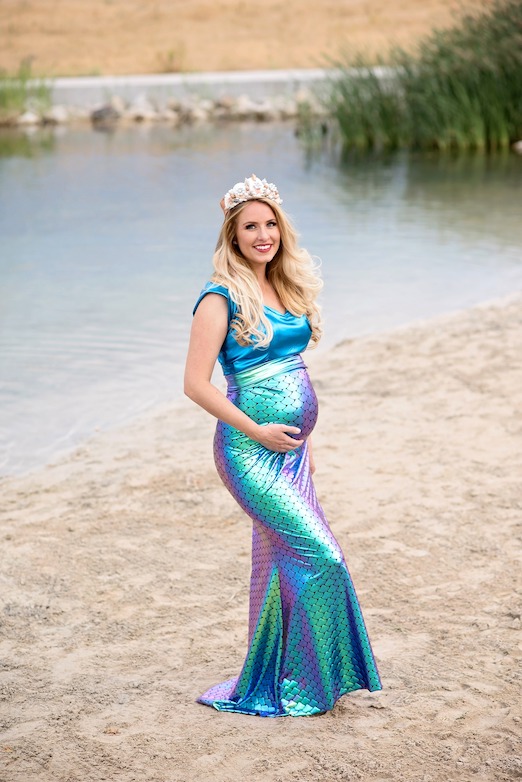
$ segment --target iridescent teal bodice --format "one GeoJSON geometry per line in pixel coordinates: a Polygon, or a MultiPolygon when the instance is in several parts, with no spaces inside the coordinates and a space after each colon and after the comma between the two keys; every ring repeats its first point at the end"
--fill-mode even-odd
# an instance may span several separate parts
{"type": "Polygon", "coordinates": [[[234,374],[272,360],[300,353],[306,349],[311,336],[311,329],[306,315],[297,316],[288,311],[283,314],[268,306],[264,306],[265,314],[273,327],[273,338],[267,347],[261,348],[254,346],[242,346],[237,343],[231,323],[237,312],[237,306],[231,297],[227,288],[209,281],[200,293],[194,308],[194,314],[202,299],[209,293],[216,293],[226,298],[228,305],[228,317],[229,327],[226,337],[219,354],[218,359],[223,369],[224,375],[234,374]]]}

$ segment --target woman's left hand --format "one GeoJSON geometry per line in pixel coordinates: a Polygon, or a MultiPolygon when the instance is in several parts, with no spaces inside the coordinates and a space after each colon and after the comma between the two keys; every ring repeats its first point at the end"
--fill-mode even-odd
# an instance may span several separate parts
{"type": "Polygon", "coordinates": [[[304,439],[300,439],[291,436],[300,434],[300,429],[296,427],[283,424],[271,423],[269,424],[262,424],[257,426],[257,433],[252,436],[253,439],[260,443],[269,450],[282,453],[287,453],[298,448],[304,443],[304,439]]]}

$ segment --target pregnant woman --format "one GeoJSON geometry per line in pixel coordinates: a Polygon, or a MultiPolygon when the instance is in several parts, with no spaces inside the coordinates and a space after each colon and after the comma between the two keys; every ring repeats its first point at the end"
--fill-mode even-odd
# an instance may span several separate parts
{"type": "Polygon", "coordinates": [[[208,689],[197,701],[220,710],[271,717],[312,715],[331,710],[339,696],[357,689],[381,690],[381,684],[358,600],[341,549],[333,535],[316,496],[312,478],[314,470],[310,435],[317,420],[317,401],[301,353],[321,336],[320,316],[316,298],[322,285],[309,254],[298,246],[296,234],[281,206],[278,188],[253,175],[227,192],[221,203],[225,216],[213,260],[214,273],[196,301],[185,375],[185,393],[218,420],[214,443],[215,464],[223,483],[253,522],[252,562],[248,650],[240,675],[208,689]],[[229,386],[226,397],[210,382],[218,358],[229,386]]]}

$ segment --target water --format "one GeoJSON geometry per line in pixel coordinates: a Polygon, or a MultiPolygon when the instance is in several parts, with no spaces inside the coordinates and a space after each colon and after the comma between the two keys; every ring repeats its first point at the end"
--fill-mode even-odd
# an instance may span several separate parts
{"type": "Polygon", "coordinates": [[[354,159],[341,166],[332,154],[308,155],[294,136],[291,124],[170,129],[163,126],[120,129],[112,135],[86,130],[41,131],[29,137],[0,134],[0,233],[1,473],[16,474],[38,467],[99,429],[116,425],[155,405],[181,397],[181,377],[193,301],[210,273],[210,259],[222,219],[218,203],[224,190],[253,172],[278,184],[286,207],[300,230],[303,244],[323,261],[326,330],[323,349],[346,337],[376,332],[506,294],[522,288],[520,199],[522,160],[514,155],[493,159],[396,156],[387,160],[354,159]]]}

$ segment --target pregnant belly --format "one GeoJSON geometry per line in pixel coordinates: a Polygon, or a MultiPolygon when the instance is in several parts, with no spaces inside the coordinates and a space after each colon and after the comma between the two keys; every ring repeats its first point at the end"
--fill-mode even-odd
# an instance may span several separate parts
{"type": "Polygon", "coordinates": [[[283,373],[270,378],[259,385],[239,391],[231,400],[251,418],[260,424],[279,423],[297,427],[301,430],[301,434],[294,436],[299,439],[310,435],[316,423],[318,414],[318,404],[316,395],[306,369],[298,369],[287,373],[283,373]]]}

